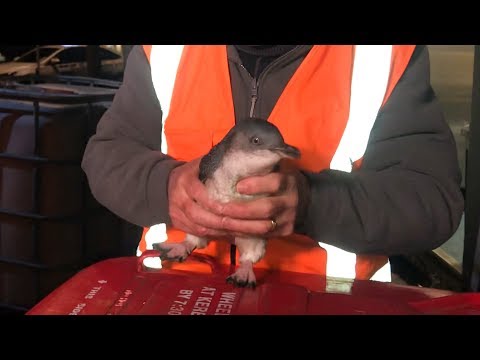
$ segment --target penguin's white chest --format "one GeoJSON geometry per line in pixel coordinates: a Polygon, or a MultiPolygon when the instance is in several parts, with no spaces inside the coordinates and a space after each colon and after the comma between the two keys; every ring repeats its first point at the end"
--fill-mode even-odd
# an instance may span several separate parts
{"type": "Polygon", "coordinates": [[[237,178],[233,179],[228,176],[223,176],[222,172],[216,173],[213,178],[206,180],[206,187],[209,194],[212,198],[220,202],[225,203],[235,199],[250,199],[255,196],[245,195],[239,194],[236,190],[237,178]]]}
{"type": "Polygon", "coordinates": [[[227,202],[236,199],[251,199],[259,196],[239,194],[236,190],[236,184],[242,179],[250,176],[261,175],[265,175],[271,172],[276,164],[279,160],[279,156],[273,152],[267,151],[259,151],[254,154],[245,152],[238,152],[226,155],[219,168],[215,170],[212,177],[206,181],[206,186],[210,196],[216,200],[222,202],[227,202]]]}

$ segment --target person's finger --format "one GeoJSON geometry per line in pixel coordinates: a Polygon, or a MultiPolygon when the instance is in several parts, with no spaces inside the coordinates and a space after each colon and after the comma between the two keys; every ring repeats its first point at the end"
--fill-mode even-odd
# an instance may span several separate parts
{"type": "Polygon", "coordinates": [[[285,188],[287,179],[285,175],[281,173],[272,173],[262,176],[254,176],[246,178],[238,182],[236,188],[239,193],[249,195],[261,194],[270,195],[275,194],[281,191],[285,188]]]}
{"type": "Polygon", "coordinates": [[[191,200],[186,202],[183,206],[183,210],[185,215],[189,220],[197,225],[207,229],[216,230],[222,230],[223,224],[223,217],[215,214],[204,208],[197,203],[191,200]]]}
{"type": "Polygon", "coordinates": [[[223,223],[223,229],[235,233],[239,233],[249,235],[264,236],[272,230],[272,220],[242,220],[225,217],[223,223]]]}
{"type": "Polygon", "coordinates": [[[298,198],[293,194],[288,195],[266,197],[244,202],[240,201],[233,201],[224,205],[222,212],[223,215],[234,219],[266,220],[274,218],[282,211],[286,208],[295,207],[298,198]]]}
{"type": "Polygon", "coordinates": [[[214,200],[208,193],[207,189],[203,183],[196,179],[192,179],[187,185],[185,189],[189,197],[196,201],[200,206],[213,212],[220,215],[224,206],[219,202],[214,200]]]}
{"type": "Polygon", "coordinates": [[[279,214],[274,220],[277,224],[274,230],[267,234],[268,237],[282,237],[291,235],[294,231],[295,217],[295,209],[287,209],[279,214]]]}
{"type": "Polygon", "coordinates": [[[187,216],[184,215],[182,216],[175,217],[175,220],[172,219],[172,223],[174,227],[189,234],[191,234],[199,237],[214,238],[228,238],[232,234],[224,230],[213,229],[199,225],[189,220],[187,216]]]}

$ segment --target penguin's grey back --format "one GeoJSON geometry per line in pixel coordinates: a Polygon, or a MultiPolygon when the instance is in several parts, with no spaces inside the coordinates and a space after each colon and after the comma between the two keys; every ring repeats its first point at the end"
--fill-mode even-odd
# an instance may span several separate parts
{"type": "Polygon", "coordinates": [[[222,141],[213,147],[209,152],[209,153],[202,157],[199,166],[199,178],[201,182],[205,183],[208,179],[212,177],[215,172],[220,166],[228,146],[227,147],[226,141],[222,141]]]}

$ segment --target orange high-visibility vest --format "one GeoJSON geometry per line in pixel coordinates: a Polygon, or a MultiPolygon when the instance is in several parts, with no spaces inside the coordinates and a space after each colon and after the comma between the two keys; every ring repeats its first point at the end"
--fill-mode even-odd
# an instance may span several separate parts
{"type": "MultiPolygon", "coordinates": [[[[330,168],[349,172],[354,167],[359,167],[368,142],[369,136],[380,108],[385,104],[408,64],[415,46],[393,46],[389,45],[373,46],[325,46],[315,45],[311,50],[292,77],[278,100],[268,119],[279,128],[286,142],[299,148],[302,155],[295,163],[300,169],[315,172],[330,168]]],[[[163,112],[164,124],[164,142],[167,146],[167,153],[177,160],[189,161],[204,155],[223,138],[235,123],[234,110],[227,57],[226,46],[145,46],[144,51],[150,62],[153,84],[163,112]]],[[[267,242],[266,255],[254,267],[362,279],[369,279],[388,262],[388,257],[351,254],[323,242],[329,239],[313,240],[305,236],[294,234],[288,237],[271,239],[267,242]],[[344,270],[329,271],[335,267],[344,270]]],[[[230,243],[223,241],[211,241],[207,248],[195,251],[213,256],[221,263],[230,264],[230,243]]],[[[165,267],[205,272],[210,271],[209,266],[199,263],[169,263],[165,267]]],[[[149,228],[145,228],[138,248],[139,253],[151,247],[151,243],[164,241],[161,235],[157,238],[153,232],[147,242],[149,228]]],[[[167,229],[166,236],[168,242],[181,242],[186,234],[176,229],[167,229]]]]}

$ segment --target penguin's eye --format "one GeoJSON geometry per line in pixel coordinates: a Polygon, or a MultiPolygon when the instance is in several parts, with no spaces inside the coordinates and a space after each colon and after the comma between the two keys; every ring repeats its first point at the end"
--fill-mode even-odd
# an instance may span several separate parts
{"type": "Polygon", "coordinates": [[[252,143],[256,145],[257,145],[261,144],[261,140],[257,137],[252,137],[251,140],[252,143]]]}

